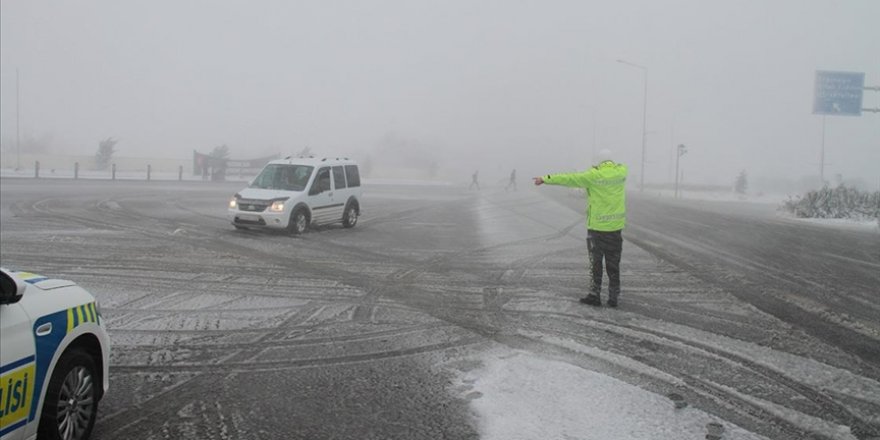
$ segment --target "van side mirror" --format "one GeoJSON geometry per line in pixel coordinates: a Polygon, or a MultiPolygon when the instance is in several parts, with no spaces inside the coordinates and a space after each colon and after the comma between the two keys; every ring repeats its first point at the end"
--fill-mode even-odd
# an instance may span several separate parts
{"type": "Polygon", "coordinates": [[[23,281],[13,278],[5,272],[0,272],[0,304],[13,304],[18,302],[22,297],[26,286],[23,281]]]}

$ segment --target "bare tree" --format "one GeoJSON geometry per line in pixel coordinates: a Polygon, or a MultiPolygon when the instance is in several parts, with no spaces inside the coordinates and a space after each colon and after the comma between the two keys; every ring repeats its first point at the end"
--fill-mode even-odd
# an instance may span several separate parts
{"type": "Polygon", "coordinates": [[[225,144],[214,147],[209,156],[215,159],[223,160],[228,159],[229,155],[229,147],[225,144]]]}
{"type": "Polygon", "coordinates": [[[745,170],[742,170],[737,177],[734,185],[734,189],[736,193],[741,194],[745,194],[747,190],[748,186],[747,176],[745,170]]]}
{"type": "Polygon", "coordinates": [[[99,142],[99,147],[95,157],[97,170],[105,170],[111,162],[115,151],[115,146],[119,140],[109,137],[99,142]]]}
{"type": "Polygon", "coordinates": [[[229,147],[225,144],[215,147],[209,155],[210,159],[211,175],[211,179],[215,181],[221,181],[225,180],[225,176],[229,154],[229,147]]]}

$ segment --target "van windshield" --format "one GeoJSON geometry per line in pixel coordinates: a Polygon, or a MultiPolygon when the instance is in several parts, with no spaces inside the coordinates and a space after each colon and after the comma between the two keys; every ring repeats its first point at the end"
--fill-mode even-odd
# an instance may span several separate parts
{"type": "Polygon", "coordinates": [[[280,164],[271,164],[266,166],[251,184],[251,188],[269,189],[299,191],[303,191],[307,184],[314,168],[313,166],[280,164]]]}

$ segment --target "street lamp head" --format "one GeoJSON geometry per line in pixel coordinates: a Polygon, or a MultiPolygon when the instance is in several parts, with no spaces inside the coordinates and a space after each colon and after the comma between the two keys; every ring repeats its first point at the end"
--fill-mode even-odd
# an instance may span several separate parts
{"type": "Polygon", "coordinates": [[[616,62],[634,67],[644,70],[647,72],[647,67],[642,65],[631,62],[621,59],[617,59],[616,62]]]}

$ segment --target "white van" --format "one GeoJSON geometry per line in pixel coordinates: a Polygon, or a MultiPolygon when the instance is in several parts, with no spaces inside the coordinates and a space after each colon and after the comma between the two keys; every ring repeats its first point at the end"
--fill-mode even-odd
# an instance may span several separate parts
{"type": "Polygon", "coordinates": [[[229,203],[228,218],[237,229],[256,228],[286,229],[293,234],[301,234],[311,225],[340,223],[347,228],[355,227],[360,213],[360,201],[362,194],[358,165],[355,161],[344,158],[287,158],[269,162],[248,187],[235,194],[229,203]]]}

